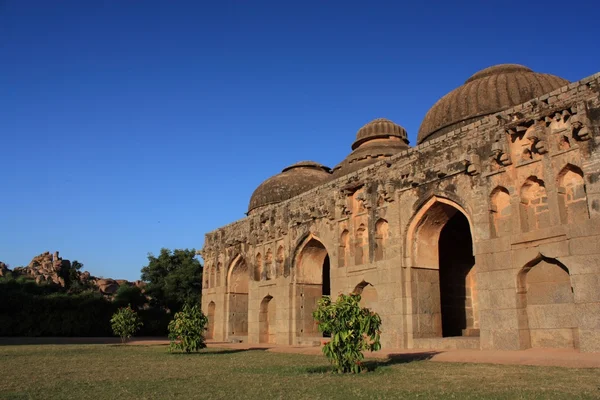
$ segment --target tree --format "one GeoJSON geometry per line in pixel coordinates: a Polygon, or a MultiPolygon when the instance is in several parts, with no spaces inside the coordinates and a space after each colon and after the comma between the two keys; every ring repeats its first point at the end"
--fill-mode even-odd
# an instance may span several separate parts
{"type": "Polygon", "coordinates": [[[169,351],[178,350],[184,351],[187,353],[198,351],[206,347],[204,333],[208,323],[208,318],[202,312],[197,304],[193,305],[185,304],[180,312],[176,313],[173,320],[168,325],[170,342],[169,351]]]}
{"type": "Polygon", "coordinates": [[[113,315],[110,321],[114,334],[120,337],[122,344],[129,340],[129,339],[143,324],[137,314],[130,306],[120,308],[113,315]]]}
{"type": "Polygon", "coordinates": [[[114,303],[118,306],[124,306],[129,305],[136,310],[140,310],[147,303],[147,299],[139,287],[135,286],[121,285],[115,294],[114,303]]]}
{"type": "Polygon", "coordinates": [[[362,370],[361,362],[364,358],[363,351],[375,351],[380,349],[380,332],[381,320],[378,314],[373,312],[367,308],[360,308],[361,295],[353,293],[349,295],[340,294],[336,302],[332,303],[330,296],[323,296],[319,301],[317,309],[312,313],[321,332],[330,332],[331,340],[321,349],[325,355],[335,367],[337,372],[344,373],[350,372],[357,373],[362,370]]]}
{"type": "Polygon", "coordinates": [[[196,256],[195,249],[177,249],[173,251],[163,248],[157,258],[151,252],[148,256],[148,265],[142,268],[141,273],[142,280],[147,283],[145,290],[150,299],[152,305],[167,308],[174,312],[180,310],[185,303],[200,304],[202,281],[202,266],[196,256]]]}

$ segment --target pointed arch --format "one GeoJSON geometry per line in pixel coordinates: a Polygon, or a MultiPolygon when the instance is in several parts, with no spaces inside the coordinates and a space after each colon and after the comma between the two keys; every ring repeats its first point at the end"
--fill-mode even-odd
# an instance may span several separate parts
{"type": "Polygon", "coordinates": [[[353,293],[359,294],[361,295],[361,299],[360,303],[362,307],[370,308],[373,311],[377,311],[379,308],[379,303],[378,294],[376,288],[370,283],[363,280],[354,288],[353,293]]]}
{"type": "Polygon", "coordinates": [[[216,287],[216,268],[214,265],[209,268],[209,288],[213,288],[216,287]]]}
{"type": "Polygon", "coordinates": [[[512,230],[512,213],[511,198],[508,189],[502,186],[498,186],[493,189],[490,195],[490,224],[492,231],[490,236],[494,238],[509,235],[512,230]]]}
{"type": "Polygon", "coordinates": [[[559,199],[559,210],[562,224],[580,223],[589,219],[589,213],[588,209],[586,188],[585,184],[583,171],[579,167],[572,164],[567,164],[559,173],[557,177],[557,183],[559,199]]]}
{"type": "Polygon", "coordinates": [[[219,287],[221,286],[222,265],[221,263],[222,262],[218,262],[216,268],[216,286],[219,287]]]}
{"type": "Polygon", "coordinates": [[[273,266],[273,257],[271,248],[269,248],[266,253],[265,258],[264,270],[263,274],[262,274],[265,280],[271,280],[274,276],[275,275],[272,270],[273,266]]]}
{"type": "Polygon", "coordinates": [[[262,253],[258,252],[255,257],[255,262],[253,270],[254,271],[253,276],[253,280],[258,281],[263,280],[263,264],[262,253]]]}
{"type": "Polygon", "coordinates": [[[384,253],[388,238],[389,234],[389,228],[387,220],[380,218],[375,225],[375,248],[374,261],[380,261],[384,259],[384,253]]]}
{"type": "Polygon", "coordinates": [[[558,260],[538,254],[535,258],[524,265],[517,275],[517,306],[523,318],[519,318],[520,328],[526,335],[522,337],[522,348],[578,348],[578,343],[576,309],[570,275],[568,268],[558,260]]]}
{"type": "Polygon", "coordinates": [[[312,316],[313,311],[316,309],[319,299],[324,295],[330,295],[330,265],[329,254],[324,244],[316,236],[309,234],[297,248],[295,252],[294,263],[294,305],[296,318],[295,323],[296,336],[301,337],[315,337],[321,335],[315,322],[312,316]]]}
{"type": "Polygon", "coordinates": [[[248,335],[248,300],[250,273],[248,264],[242,256],[238,255],[230,264],[227,280],[227,299],[228,303],[227,338],[244,337],[248,335]]]}
{"type": "Polygon", "coordinates": [[[355,235],[354,247],[355,261],[355,265],[361,265],[366,263],[366,256],[368,253],[368,243],[367,232],[365,224],[361,223],[356,230],[355,235]]]}
{"type": "Polygon", "coordinates": [[[343,267],[347,266],[348,261],[349,245],[349,231],[346,229],[344,229],[341,234],[340,237],[338,255],[338,267],[343,267]]]}
{"type": "Polygon", "coordinates": [[[216,305],[214,301],[211,301],[208,305],[207,314],[207,318],[208,320],[206,338],[209,339],[213,339],[214,337],[215,323],[215,313],[216,305]]]}
{"type": "Polygon", "coordinates": [[[520,212],[521,228],[523,232],[527,232],[535,230],[549,227],[551,223],[546,189],[544,181],[535,176],[531,176],[522,184],[520,191],[520,212]]]}
{"type": "Polygon", "coordinates": [[[479,319],[476,305],[475,266],[473,251],[472,224],[468,213],[462,206],[446,198],[433,196],[420,207],[409,224],[406,236],[405,248],[412,267],[409,271],[411,281],[419,283],[409,288],[414,310],[412,315],[413,337],[470,336],[478,335],[479,319]]]}
{"type": "Polygon", "coordinates": [[[259,343],[264,343],[275,344],[276,342],[276,304],[271,295],[267,295],[262,299],[259,310],[259,343]]]}
{"type": "Polygon", "coordinates": [[[284,268],[285,256],[283,244],[278,247],[276,259],[277,266],[276,269],[276,276],[277,278],[285,276],[284,275],[284,268]]]}
{"type": "Polygon", "coordinates": [[[227,286],[227,291],[231,293],[247,293],[248,289],[249,273],[248,266],[244,258],[240,255],[237,255],[230,264],[226,282],[227,286]]]}

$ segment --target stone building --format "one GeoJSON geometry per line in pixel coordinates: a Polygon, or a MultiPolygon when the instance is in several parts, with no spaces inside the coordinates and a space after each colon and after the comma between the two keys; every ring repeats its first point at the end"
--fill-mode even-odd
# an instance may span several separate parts
{"type": "Polygon", "coordinates": [[[311,315],[320,296],[360,291],[364,305],[376,310],[383,319],[382,345],[397,348],[472,348],[509,350],[546,347],[600,351],[600,91],[600,73],[574,83],[518,65],[497,65],[478,72],[431,107],[420,127],[416,146],[409,147],[405,129],[386,119],[377,119],[360,128],[347,158],[331,170],[315,162],[298,162],[261,184],[251,197],[247,217],[206,234],[202,255],[205,260],[202,305],[209,318],[209,337],[217,340],[298,345],[314,345],[322,340],[311,315]]]}

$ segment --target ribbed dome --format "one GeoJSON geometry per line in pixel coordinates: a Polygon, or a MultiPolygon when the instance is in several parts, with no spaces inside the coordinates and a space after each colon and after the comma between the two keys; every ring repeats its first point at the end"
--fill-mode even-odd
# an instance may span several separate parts
{"type": "Polygon", "coordinates": [[[553,75],[537,73],[524,66],[516,64],[502,64],[483,69],[473,75],[461,86],[455,89],[436,102],[426,115],[419,130],[417,140],[418,144],[469,124],[488,115],[513,107],[555,90],[569,83],[569,81],[553,75]]]}
{"type": "Polygon", "coordinates": [[[333,170],[334,177],[339,177],[355,171],[404,150],[408,149],[408,140],[406,130],[402,127],[387,119],[383,118],[379,118],[372,121],[362,127],[357,133],[356,140],[352,145],[353,151],[339,164],[333,170]]]}
{"type": "Polygon", "coordinates": [[[353,150],[357,148],[363,143],[372,139],[379,138],[386,138],[392,136],[398,137],[402,139],[408,144],[407,132],[404,128],[385,118],[378,118],[363,126],[357,133],[355,142],[351,145],[353,150]]]}
{"type": "Polygon", "coordinates": [[[257,209],[266,205],[278,203],[296,196],[330,180],[331,176],[329,168],[313,161],[302,161],[285,168],[278,174],[264,181],[254,192],[251,197],[248,209],[248,214],[257,209]]]}

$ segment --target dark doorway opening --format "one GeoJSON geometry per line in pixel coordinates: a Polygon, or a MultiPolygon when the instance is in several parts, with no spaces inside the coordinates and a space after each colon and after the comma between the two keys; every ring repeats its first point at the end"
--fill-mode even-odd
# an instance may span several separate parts
{"type": "Polygon", "coordinates": [[[472,239],[468,220],[462,213],[456,212],[448,221],[441,231],[439,241],[439,272],[440,296],[442,319],[442,337],[447,337],[468,335],[467,327],[473,327],[472,281],[473,277],[470,273],[475,262],[473,254],[472,239]]]}
{"type": "Polygon", "coordinates": [[[327,255],[324,260],[323,264],[322,273],[322,295],[324,296],[329,295],[331,294],[330,273],[330,260],[329,255],[327,255]]]}

